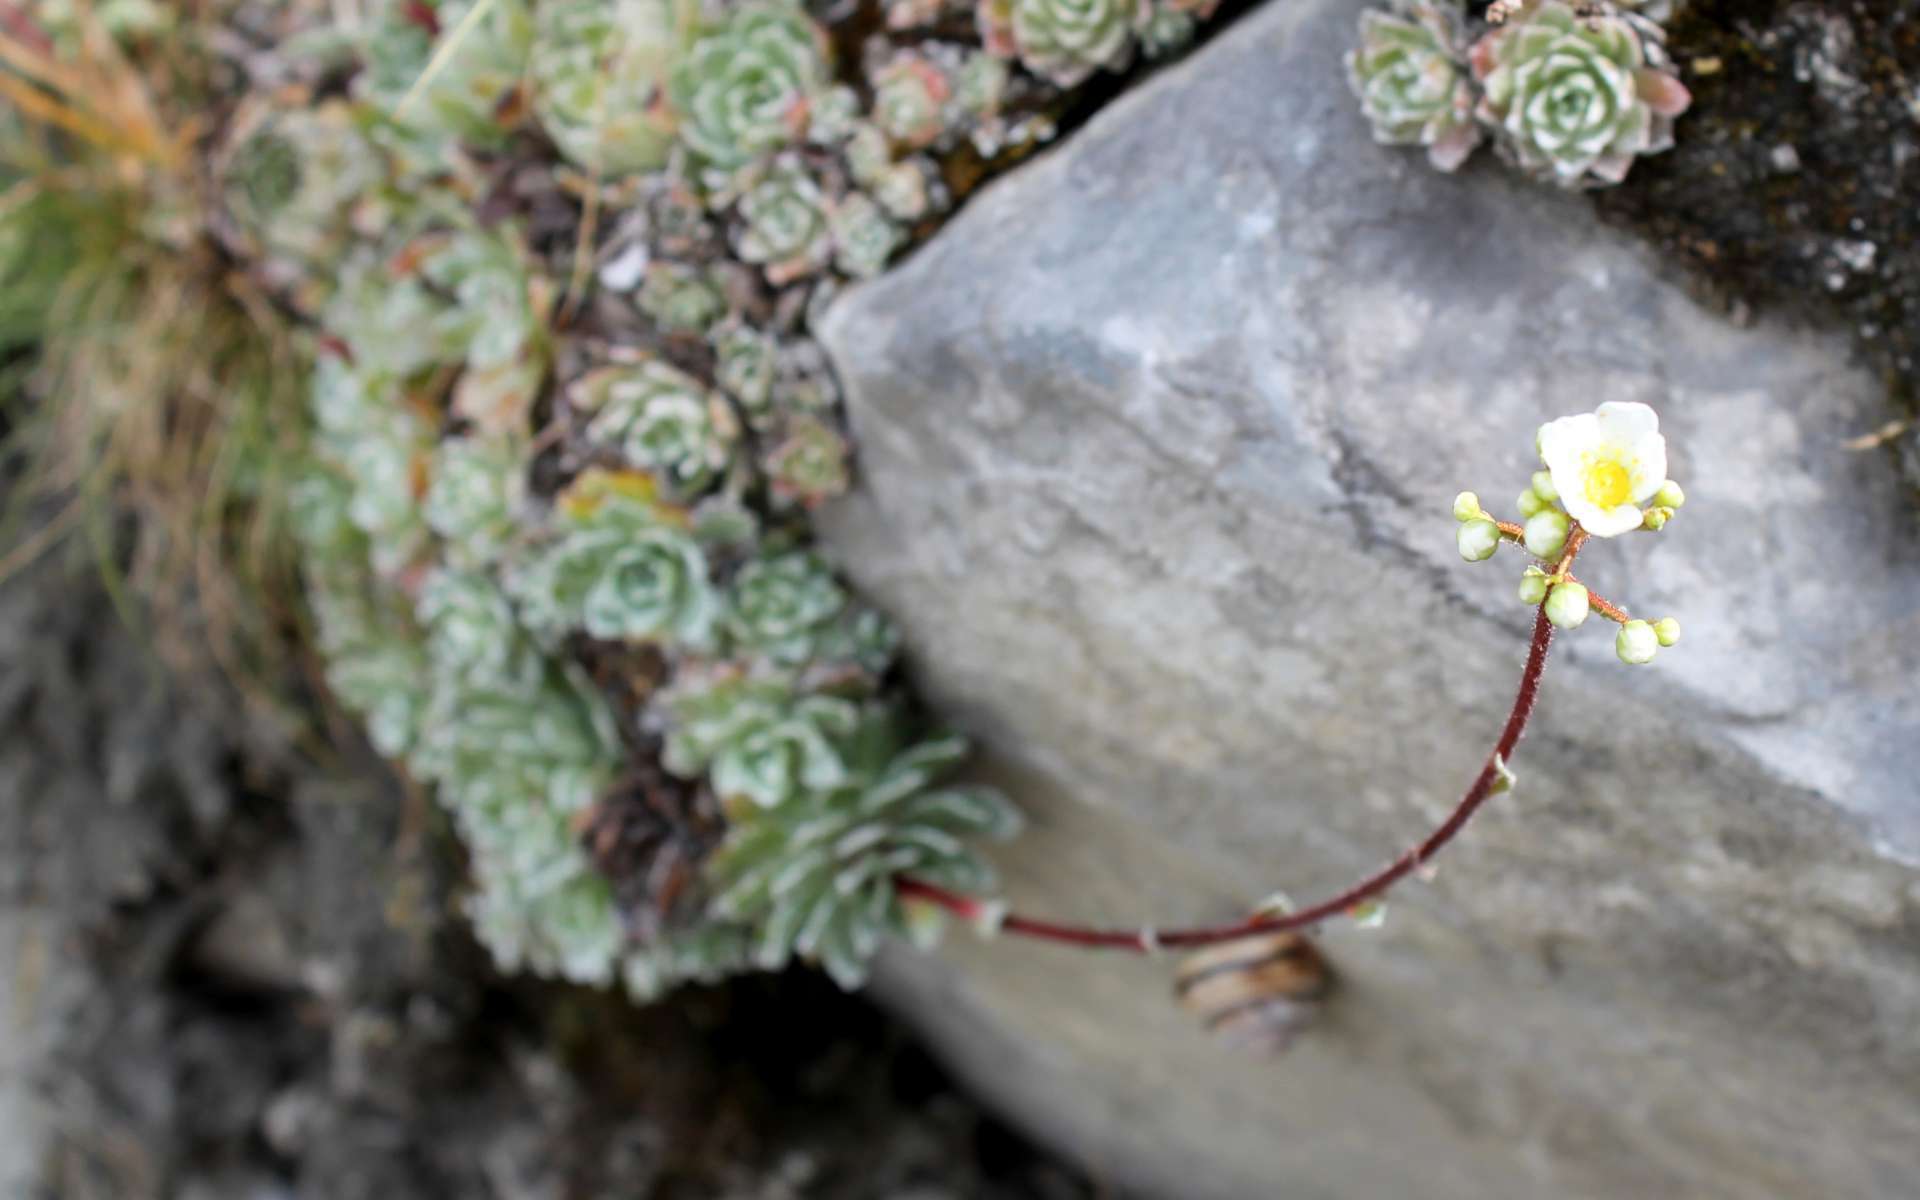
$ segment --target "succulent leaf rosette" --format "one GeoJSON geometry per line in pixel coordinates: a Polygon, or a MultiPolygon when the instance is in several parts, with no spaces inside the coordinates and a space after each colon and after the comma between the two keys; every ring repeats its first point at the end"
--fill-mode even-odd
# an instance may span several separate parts
{"type": "Polygon", "coordinates": [[[981,0],[977,13],[977,25],[988,49],[1005,57],[1015,57],[1037,75],[1062,88],[1075,87],[1100,69],[1117,70],[1125,67],[1132,50],[1139,0],[981,0]]]}
{"type": "Polygon", "coordinates": [[[508,100],[522,84],[534,38],[534,19],[526,0],[488,0],[485,12],[473,12],[480,0],[442,0],[430,6],[414,0],[380,0],[362,31],[360,51],[367,68],[355,79],[355,91],[384,116],[408,131],[431,139],[454,137],[488,149],[502,145],[511,128],[501,117],[515,108],[508,100]],[[442,56],[426,86],[414,94],[435,55],[442,56]],[[409,95],[413,97],[403,112],[400,106],[409,95]]]}
{"type": "Polygon", "coordinates": [[[850,482],[849,449],[844,437],[822,420],[802,414],[787,422],[783,437],[762,457],[762,464],[776,498],[810,507],[845,492],[850,482]]]}
{"type": "Polygon", "coordinates": [[[309,109],[250,109],[238,122],[234,142],[219,169],[223,195],[237,223],[271,255],[288,258],[311,272],[328,266],[343,251],[351,232],[349,219],[357,202],[386,178],[378,153],[361,133],[348,106],[336,101],[309,109]]]}
{"type": "Polygon", "coordinates": [[[517,816],[496,811],[499,804],[517,808],[535,801],[541,810],[563,816],[582,811],[607,781],[617,761],[617,737],[603,699],[550,662],[542,661],[530,675],[487,682],[471,675],[459,680],[445,673],[433,701],[437,712],[414,763],[427,775],[451,789],[449,797],[466,816],[511,821],[517,816]]]}
{"type": "Polygon", "coordinates": [[[681,122],[680,139],[705,162],[726,172],[739,168],[761,154],[794,143],[806,133],[810,102],[831,83],[829,48],[823,32],[797,5],[776,2],[752,5],[733,12],[719,27],[700,39],[675,63],[670,80],[670,97],[681,122]]]}
{"type": "Polygon", "coordinates": [[[806,140],[816,146],[829,147],[837,145],[844,141],[861,117],[864,110],[861,99],[853,89],[843,84],[836,84],[817,94],[809,104],[806,140]]]}
{"type": "Polygon", "coordinates": [[[661,704],[668,724],[661,763],[670,771],[688,778],[707,773],[715,793],[725,801],[745,800],[763,809],[779,806],[805,790],[838,787],[849,778],[841,746],[860,727],[860,707],[845,698],[798,693],[780,676],[753,677],[732,668],[709,672],[690,672],[678,682],[661,704]]]}
{"type": "Polygon", "coordinates": [[[1620,183],[1637,157],[1670,148],[1674,121],[1691,103],[1691,95],[1665,62],[1656,25],[1612,10],[1583,15],[1558,0],[1547,0],[1487,32],[1471,49],[1472,72],[1483,90],[1477,116],[1498,133],[1500,149],[1522,169],[1570,188],[1620,183]]]}
{"type": "Polygon", "coordinates": [[[1474,118],[1474,89],[1456,48],[1461,38],[1457,12],[1440,3],[1412,3],[1399,12],[1369,10],[1361,15],[1360,45],[1346,56],[1347,75],[1379,144],[1423,146],[1436,169],[1455,171],[1479,144],[1483,135],[1474,118]]]}
{"type": "Polygon", "coordinates": [[[491,580],[480,574],[443,568],[430,574],[415,601],[416,620],[425,632],[427,653],[436,679],[510,686],[527,678],[532,649],[524,640],[511,602],[491,580]]]}
{"type": "Polygon", "coordinates": [[[580,630],[596,638],[671,645],[697,651],[713,645],[721,612],[721,600],[710,580],[708,559],[684,512],[655,500],[653,484],[644,477],[593,471],[579,478],[557,505],[557,538],[510,577],[509,586],[528,625],[550,636],[580,630]]]}
{"type": "Polygon", "coordinates": [[[841,198],[832,208],[829,219],[835,250],[835,264],[840,270],[856,278],[869,278],[880,274],[895,251],[905,242],[905,234],[872,197],[856,190],[841,198]]]}
{"type": "Polygon", "coordinates": [[[826,199],[818,183],[797,159],[783,157],[775,162],[764,177],[746,189],[738,204],[743,224],[734,243],[741,259],[761,266],[769,283],[777,287],[790,283],[822,269],[832,256],[834,245],[826,210],[826,199]]]}
{"type": "Polygon", "coordinates": [[[702,334],[727,313],[727,301],[706,273],[695,267],[673,262],[654,262],[649,265],[637,299],[638,307],[666,332],[677,334],[702,334]]]}
{"type": "Polygon", "coordinates": [[[1191,13],[1166,5],[1153,4],[1148,6],[1146,18],[1138,23],[1138,31],[1142,52],[1148,59],[1157,59],[1179,52],[1191,43],[1197,31],[1197,20],[1191,13]]]}
{"type": "Polygon", "coordinates": [[[812,552],[796,551],[760,558],[743,566],[735,578],[729,594],[727,629],[737,649],[764,656],[783,666],[797,666],[815,657],[828,630],[838,621],[850,601],[825,562],[812,552]]]}
{"type": "Polygon", "coordinates": [[[567,391],[569,402],[577,409],[593,414],[587,426],[587,436],[595,442],[619,447],[629,461],[652,472],[671,494],[690,498],[717,484],[733,461],[739,437],[738,425],[726,400],[689,375],[660,361],[598,367],[574,382],[567,391]]]}
{"type": "Polygon", "coordinates": [[[400,601],[361,575],[310,566],[307,573],[309,600],[314,612],[320,646],[326,658],[325,677],[328,687],[343,706],[359,715],[375,751],[390,758],[405,755],[419,740],[428,704],[428,670],[424,651],[400,601]]]}
{"type": "Polygon", "coordinates": [[[992,790],[939,783],[966,754],[959,738],[939,738],[904,747],[892,721],[875,718],[864,723],[847,751],[848,782],[826,791],[806,792],[779,806],[744,814],[732,829],[713,866],[722,886],[713,907],[720,916],[751,922],[756,929],[755,964],[773,970],[796,956],[818,962],[842,987],[852,989],[864,981],[867,964],[886,935],[910,928],[895,891],[895,876],[904,875],[945,887],[976,893],[991,888],[994,874],[966,839],[976,836],[1004,839],[1017,831],[1021,821],[1009,803],[992,790]]]}
{"type": "Polygon", "coordinates": [[[530,272],[523,248],[508,230],[463,229],[447,237],[425,240],[420,260],[420,275],[452,303],[438,323],[469,367],[483,370],[514,365],[533,352],[546,335],[544,315],[536,309],[530,272]]]}
{"type": "Polygon", "coordinates": [[[952,82],[946,72],[923,55],[903,53],[874,74],[874,121],[896,144],[915,149],[932,145],[946,130],[945,108],[953,94],[952,82]]]}
{"type": "Polygon", "coordinates": [[[711,331],[709,341],[714,351],[716,382],[740,404],[750,422],[756,422],[769,410],[778,364],[778,346],[771,335],[747,325],[735,323],[711,331]]]}
{"type": "Polygon", "coordinates": [[[676,123],[666,95],[666,79],[680,48],[672,0],[542,0],[537,9],[537,25],[529,68],[536,116],[559,150],[575,165],[604,174],[627,174],[654,170],[664,165],[674,142],[676,123]]]}
{"type": "Polygon", "coordinates": [[[477,568],[496,562],[516,533],[525,497],[526,448],[518,439],[470,434],[444,439],[434,450],[422,512],[427,525],[444,540],[448,560],[457,565],[477,568]]]}

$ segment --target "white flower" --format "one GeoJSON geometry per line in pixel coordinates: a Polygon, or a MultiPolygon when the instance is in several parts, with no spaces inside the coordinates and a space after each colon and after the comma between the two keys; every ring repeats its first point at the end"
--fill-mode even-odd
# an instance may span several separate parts
{"type": "Polygon", "coordinates": [[[1554,420],[1540,429],[1539,447],[1560,500],[1567,512],[1595,537],[1614,537],[1642,526],[1642,505],[1653,497],[1666,481],[1667,457],[1664,437],[1658,432],[1658,415],[1647,405],[1634,402],[1606,402],[1594,412],[1554,420]]]}

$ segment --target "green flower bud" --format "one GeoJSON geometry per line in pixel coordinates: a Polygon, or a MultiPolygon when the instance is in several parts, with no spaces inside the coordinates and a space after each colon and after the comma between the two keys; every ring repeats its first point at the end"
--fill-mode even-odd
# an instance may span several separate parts
{"type": "Polygon", "coordinates": [[[1684,491],[1678,483],[1668,478],[1653,497],[1653,504],[1657,506],[1672,509],[1676,509],[1682,506],[1685,501],[1684,491]]]}
{"type": "Polygon", "coordinates": [[[1501,539],[1497,524],[1483,517],[1478,517],[1460,524],[1457,536],[1457,547],[1464,560],[1471,562],[1485,561],[1494,554],[1501,539]]]}
{"type": "Polygon", "coordinates": [[[1629,665],[1641,665],[1651,661],[1655,656],[1660,643],[1654,627],[1644,620],[1633,620],[1625,623],[1616,634],[1616,652],[1621,661],[1629,665]]]}
{"type": "Polygon", "coordinates": [[[1476,494],[1470,491],[1462,491],[1456,498],[1453,504],[1453,514],[1457,522],[1467,522],[1483,515],[1483,510],[1476,494]]]}
{"type": "Polygon", "coordinates": [[[1516,504],[1523,518],[1530,518],[1546,509],[1547,505],[1532,489],[1521,492],[1516,504]]]}
{"type": "Polygon", "coordinates": [[[1546,503],[1552,503],[1558,500],[1558,493],[1552,479],[1551,471],[1541,470],[1533,473],[1531,477],[1531,491],[1542,501],[1546,503]]]}
{"type": "Polygon", "coordinates": [[[1569,581],[1553,585],[1545,603],[1545,611],[1550,623],[1564,629],[1573,629],[1584,623],[1589,615],[1589,592],[1583,585],[1569,581]]]}
{"type": "Polygon", "coordinates": [[[1551,559],[1560,554],[1565,545],[1570,529],[1570,522],[1566,514],[1556,509],[1544,509],[1527,519],[1524,534],[1524,542],[1528,552],[1542,559],[1551,559]]]}
{"type": "Polygon", "coordinates": [[[1529,567],[1519,584],[1518,595],[1521,602],[1529,606],[1537,606],[1544,602],[1548,591],[1548,582],[1546,574],[1537,568],[1529,567]]]}
{"type": "Polygon", "coordinates": [[[1665,647],[1670,647],[1676,644],[1680,638],[1680,626],[1676,619],[1669,617],[1655,622],[1652,628],[1660,646],[1665,647]]]}
{"type": "Polygon", "coordinates": [[[1643,517],[1642,528],[1651,531],[1660,531],[1667,522],[1671,514],[1669,509],[1658,507],[1645,510],[1643,517]]]}

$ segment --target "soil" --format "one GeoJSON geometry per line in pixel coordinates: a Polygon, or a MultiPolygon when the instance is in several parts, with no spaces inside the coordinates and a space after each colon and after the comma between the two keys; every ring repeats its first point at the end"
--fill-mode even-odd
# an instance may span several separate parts
{"type": "Polygon", "coordinates": [[[1734,310],[1769,309],[1847,326],[1863,356],[1883,374],[1894,403],[1887,430],[1865,440],[1893,457],[1920,490],[1920,438],[1913,431],[1920,404],[1913,368],[1920,355],[1920,7],[1908,0],[1685,0],[1669,24],[1670,50],[1696,100],[1677,125],[1675,148],[1637,164],[1624,186],[1594,193],[1601,216],[1647,237],[1671,259],[1692,267],[1734,310]]]}
{"type": "Polygon", "coordinates": [[[0,1028],[0,1195],[38,1200],[309,1200],[802,1198],[1072,1200],[1092,1194],[1088,1182],[1040,1155],[958,1093],[904,1030],[870,1005],[807,973],[744,979],[639,1009],[611,995],[497,975],[458,919],[458,856],[428,800],[408,793],[365,752],[307,756],[238,710],[223,687],[162,672],[116,617],[86,570],[47,564],[0,587],[0,784],[0,1028]]]}

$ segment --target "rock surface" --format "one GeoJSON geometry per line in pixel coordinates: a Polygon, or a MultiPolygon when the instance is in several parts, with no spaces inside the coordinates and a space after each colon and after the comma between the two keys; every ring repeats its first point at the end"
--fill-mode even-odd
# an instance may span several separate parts
{"type": "Polygon", "coordinates": [[[825,515],[828,546],[865,589],[905,620],[919,678],[937,708],[983,739],[1036,824],[1002,859],[1018,907],[1110,923],[1219,919],[1277,887],[1312,900],[1367,871],[1432,827],[1478,767],[1509,705],[1530,617],[1512,598],[1520,560],[1468,567],[1454,554],[1450,498],[1464,486],[1505,511],[1528,478],[1535,425],[1612,397],[1659,407],[1691,501],[1668,532],[1594,547],[1581,573],[1631,609],[1680,618],[1687,639],[1646,669],[1618,665],[1605,627],[1562,638],[1512,795],[1499,799],[1375,930],[1328,928],[1323,943],[1344,982],[1317,1029],[1279,1059],[1258,1061],[1206,1039],[1169,1001],[1170,964],[954,936],[944,959],[892,958],[883,985],[980,1088],[1123,1188],[1191,1200],[1261,1197],[1909,1196],[1920,1155],[1920,537],[1887,463],[1841,445],[1885,418],[1881,388],[1831,337],[1765,324],[1743,330],[1700,308],[1635,245],[1595,226],[1583,202],[1526,188],[1486,161],[1453,179],[1369,141],[1339,76],[1355,10],[1346,0],[1291,0],[1259,10],[1196,57],[1112,105],[1063,148],[988,189],[908,264],[838,302],[824,323],[862,448],[863,490],[825,515]]]}

